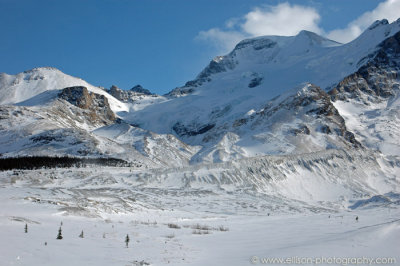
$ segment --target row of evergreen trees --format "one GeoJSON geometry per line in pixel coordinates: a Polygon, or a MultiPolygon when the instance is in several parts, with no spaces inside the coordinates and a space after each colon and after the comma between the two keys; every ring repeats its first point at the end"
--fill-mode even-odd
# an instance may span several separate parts
{"type": "Polygon", "coordinates": [[[19,169],[29,170],[43,168],[59,168],[80,167],[84,167],[88,165],[97,165],[119,167],[127,167],[131,166],[131,164],[121,159],[113,158],[83,158],[63,156],[64,157],[36,156],[27,156],[21,157],[0,158],[0,171],[19,169]]]}

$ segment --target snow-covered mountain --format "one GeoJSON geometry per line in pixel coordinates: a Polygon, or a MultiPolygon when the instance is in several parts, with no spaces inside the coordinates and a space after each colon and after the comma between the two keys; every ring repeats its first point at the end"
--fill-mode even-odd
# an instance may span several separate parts
{"type": "MultiPolygon", "coordinates": [[[[91,85],[80,79],[67,75],[56,69],[55,68],[38,68],[15,75],[1,74],[0,81],[2,85],[0,88],[2,103],[0,107],[1,118],[0,123],[0,154],[7,157],[11,156],[34,155],[60,155],[106,157],[116,157],[135,162],[145,167],[186,165],[198,148],[188,146],[171,135],[161,135],[137,128],[124,122],[119,118],[119,114],[128,112],[130,108],[135,108],[119,100],[101,88],[91,85]],[[128,136],[129,141],[122,137],[123,133],[128,136]]],[[[148,98],[155,98],[142,92],[137,94],[134,103],[141,107],[151,103],[148,98]]]]}
{"type": "Polygon", "coordinates": [[[399,154],[398,102],[399,80],[399,42],[400,20],[390,24],[385,20],[376,22],[355,40],[344,45],[304,30],[294,37],[267,36],[241,41],[229,55],[216,57],[195,79],[163,96],[153,94],[139,85],[126,92],[114,86],[107,90],[89,84],[81,79],[69,76],[54,68],[38,68],[15,75],[0,74],[0,99],[3,117],[1,121],[2,128],[1,153],[5,156],[28,154],[52,154],[91,155],[95,156],[112,155],[129,160],[134,157],[148,165],[184,166],[190,163],[217,162],[269,154],[299,154],[332,149],[375,149],[387,154],[399,154]]]}
{"type": "MultiPolygon", "coordinates": [[[[176,135],[189,144],[203,146],[202,150],[194,157],[192,161],[222,161],[261,154],[287,154],[360,146],[372,146],[365,142],[365,137],[354,135],[346,126],[347,112],[343,110],[344,118],[338,109],[345,99],[332,96],[332,101],[325,94],[337,89],[344,80],[369,64],[385,56],[391,60],[389,64],[382,63],[370,71],[370,75],[380,75],[385,72],[386,81],[385,90],[390,91],[388,95],[377,95],[382,107],[386,101],[393,101],[390,95],[397,95],[399,81],[397,64],[399,55],[397,50],[400,20],[390,24],[385,20],[376,22],[355,40],[347,44],[342,45],[307,31],[302,31],[296,36],[291,37],[269,36],[246,40],[239,43],[232,52],[225,56],[217,57],[201,72],[195,80],[187,82],[185,86],[174,90],[169,95],[173,99],[158,103],[128,114],[123,118],[141,127],[159,133],[176,135]]],[[[382,81],[370,78],[370,82],[375,86],[381,86],[382,81]]],[[[386,135],[397,136],[398,132],[394,126],[394,131],[386,135]]],[[[388,142],[398,143],[393,136],[388,142]]],[[[396,110],[392,108],[391,114],[395,117],[396,110]]],[[[377,143],[387,143],[386,139],[382,139],[377,143]]],[[[370,138],[375,144],[378,137],[370,138]]],[[[359,111],[364,112],[355,105],[351,105],[359,111]]],[[[355,124],[348,120],[352,129],[355,124]]]]}
{"type": "Polygon", "coordinates": [[[89,84],[82,79],[70,76],[63,73],[57,69],[49,67],[45,67],[41,68],[37,68],[20,73],[16,75],[10,75],[3,73],[0,74],[0,104],[40,105],[45,103],[58,91],[67,87],[78,86],[84,86],[91,92],[101,95],[106,95],[109,101],[111,107],[114,112],[127,111],[128,107],[110,95],[100,88],[89,84]]]}

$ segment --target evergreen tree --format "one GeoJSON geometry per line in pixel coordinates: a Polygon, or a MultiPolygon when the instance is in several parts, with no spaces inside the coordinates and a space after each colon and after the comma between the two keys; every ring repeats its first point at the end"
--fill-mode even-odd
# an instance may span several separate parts
{"type": "Polygon", "coordinates": [[[56,239],[60,240],[63,239],[62,232],[62,230],[60,226],[58,233],[58,234],[56,239]]]}
{"type": "Polygon", "coordinates": [[[125,240],[126,246],[128,249],[128,246],[130,239],[128,234],[127,233],[125,240]]]}
{"type": "Polygon", "coordinates": [[[25,233],[28,233],[28,227],[26,223],[25,225],[25,229],[24,227],[25,233]]]}
{"type": "Polygon", "coordinates": [[[83,230],[82,230],[79,236],[80,238],[84,238],[84,235],[83,230]]]}

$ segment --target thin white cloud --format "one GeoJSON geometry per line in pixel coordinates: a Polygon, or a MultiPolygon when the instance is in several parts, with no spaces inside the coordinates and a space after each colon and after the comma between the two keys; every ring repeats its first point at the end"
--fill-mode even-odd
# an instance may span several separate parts
{"type": "Polygon", "coordinates": [[[345,43],[350,41],[354,39],[359,36],[362,32],[376,20],[387,19],[390,23],[400,17],[400,0],[387,0],[387,1],[380,3],[374,10],[366,12],[359,17],[355,20],[349,23],[346,28],[334,30],[330,32],[326,35],[327,37],[337,41],[345,43]]]}
{"type": "Polygon", "coordinates": [[[232,30],[233,31],[224,31],[217,28],[213,28],[207,31],[201,31],[196,37],[197,40],[206,41],[204,42],[210,43],[214,46],[219,50],[219,52],[225,53],[231,50],[236,44],[248,36],[240,32],[232,30]]]}
{"type": "Polygon", "coordinates": [[[397,19],[400,15],[400,0],[387,0],[378,5],[374,10],[366,12],[359,17],[348,24],[346,28],[333,30],[327,33],[319,26],[321,17],[316,9],[312,7],[297,5],[293,5],[289,3],[282,3],[275,6],[269,6],[257,7],[252,10],[241,18],[234,18],[230,19],[226,22],[225,29],[215,28],[206,31],[202,31],[197,35],[196,39],[210,43],[219,49],[219,52],[224,53],[230,51],[241,39],[265,35],[277,35],[290,36],[295,35],[302,30],[309,30],[328,37],[328,38],[345,43],[350,41],[358,36],[370,25],[376,20],[386,18],[391,22],[397,19]]]}
{"type": "Polygon", "coordinates": [[[286,36],[295,35],[302,30],[309,30],[318,33],[323,32],[318,26],[320,16],[315,8],[293,5],[287,3],[283,3],[276,6],[267,6],[254,8],[253,10],[241,18],[233,18],[228,20],[225,25],[226,30],[215,28],[205,31],[201,31],[196,38],[198,40],[206,41],[217,47],[222,52],[227,52],[233,48],[241,39],[264,35],[284,35],[286,36]]]}
{"type": "Polygon", "coordinates": [[[288,36],[295,35],[302,30],[309,30],[320,34],[321,30],[318,26],[320,16],[315,8],[296,5],[291,5],[288,3],[283,3],[276,6],[271,6],[267,8],[256,8],[244,16],[245,21],[241,26],[244,32],[250,34],[251,36],[270,35],[279,35],[288,36]]]}

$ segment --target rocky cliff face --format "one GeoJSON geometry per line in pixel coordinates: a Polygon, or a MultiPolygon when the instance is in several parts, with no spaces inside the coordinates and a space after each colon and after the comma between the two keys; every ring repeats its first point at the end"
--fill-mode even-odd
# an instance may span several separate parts
{"type": "Polygon", "coordinates": [[[73,87],[68,87],[63,89],[58,95],[59,98],[65,100],[71,104],[88,111],[82,114],[86,115],[93,122],[101,123],[106,124],[110,124],[117,118],[111,109],[107,99],[104,95],[100,95],[92,92],[89,92],[86,87],[82,86],[75,86],[73,87]]]}
{"type": "Polygon", "coordinates": [[[119,100],[125,103],[133,103],[146,97],[157,97],[157,95],[153,94],[148,90],[139,85],[134,86],[131,90],[123,90],[118,87],[114,85],[113,85],[108,92],[110,94],[119,100]]]}
{"type": "Polygon", "coordinates": [[[369,61],[356,72],[346,77],[336,86],[331,90],[329,92],[333,101],[351,99],[357,99],[364,104],[368,105],[372,102],[378,102],[387,99],[392,96],[394,96],[399,89],[399,84],[398,80],[400,76],[400,31],[398,33],[382,42],[378,47],[380,48],[374,53],[367,56],[373,59],[369,61]]]}
{"type": "Polygon", "coordinates": [[[355,138],[353,133],[347,130],[345,121],[338,111],[332,103],[328,94],[320,88],[314,85],[310,84],[297,92],[297,93],[288,97],[277,104],[272,101],[263,109],[257,114],[260,116],[255,123],[265,123],[265,119],[271,119],[280,112],[287,112],[286,118],[292,112],[293,120],[297,119],[304,122],[295,128],[290,129],[288,133],[293,133],[294,135],[305,134],[310,135],[311,131],[317,132],[328,135],[338,137],[354,147],[361,147],[361,145],[355,138]]]}
{"type": "Polygon", "coordinates": [[[138,84],[139,85],[136,85],[132,88],[130,90],[131,92],[135,92],[140,94],[149,95],[153,95],[153,93],[152,93],[147,89],[143,88],[142,86],[138,84]]]}
{"type": "Polygon", "coordinates": [[[346,77],[331,90],[330,89],[329,94],[334,104],[345,119],[347,126],[356,136],[358,140],[366,147],[381,151],[386,154],[396,155],[400,155],[400,76],[400,31],[398,33],[388,38],[381,43],[376,51],[368,55],[364,60],[368,60],[358,71],[346,77]]]}
{"type": "MultiPolygon", "coordinates": [[[[196,137],[206,144],[206,148],[198,154],[195,160],[218,161],[225,161],[229,158],[240,158],[244,154],[252,152],[258,154],[286,154],[310,152],[328,149],[362,148],[362,144],[356,140],[355,135],[347,127],[344,119],[333,104],[328,94],[320,88],[311,84],[307,84],[301,87],[294,89],[266,103],[259,109],[248,113],[231,121],[210,120],[209,124],[198,126],[191,124],[185,126],[181,124],[174,126],[174,130],[184,138],[191,138],[196,137]]],[[[225,112],[229,112],[228,108],[225,112]]]]}

